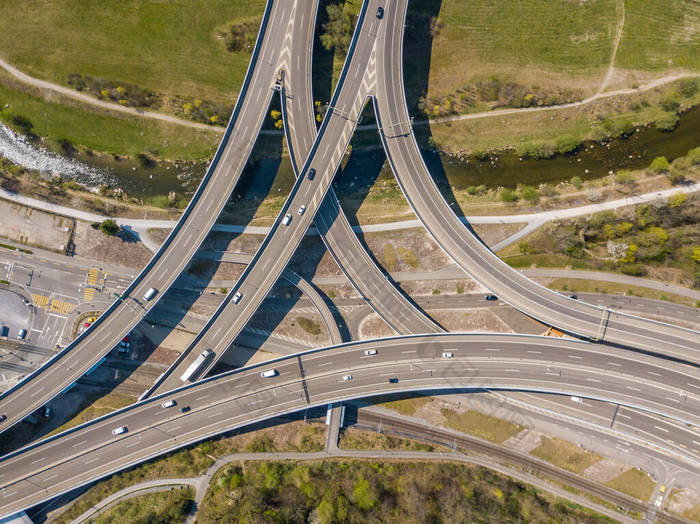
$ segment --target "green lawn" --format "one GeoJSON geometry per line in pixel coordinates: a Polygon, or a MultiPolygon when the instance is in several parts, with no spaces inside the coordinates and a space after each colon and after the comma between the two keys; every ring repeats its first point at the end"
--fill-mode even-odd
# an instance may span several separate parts
{"type": "Polygon", "coordinates": [[[65,99],[60,103],[47,101],[40,97],[9,88],[0,83],[0,120],[10,124],[13,117],[20,115],[29,119],[33,125],[33,132],[41,136],[53,139],[68,139],[74,144],[97,151],[134,157],[139,153],[147,151],[162,158],[194,160],[199,160],[211,157],[220,139],[220,134],[149,119],[121,115],[113,116],[94,109],[89,106],[65,99]]]}
{"type": "Polygon", "coordinates": [[[0,0],[2,23],[0,34],[0,56],[31,75],[65,84],[69,74],[76,73],[135,84],[158,92],[231,103],[239,89],[249,60],[248,52],[234,54],[227,51],[217,33],[217,29],[226,30],[233,22],[261,18],[265,0],[228,1],[224,0],[131,0],[104,2],[85,0],[42,0],[27,2],[0,0]]]}
{"type": "Polygon", "coordinates": [[[698,42],[698,33],[700,26],[700,4],[694,0],[625,0],[626,19],[625,26],[615,62],[616,67],[630,69],[653,70],[676,69],[681,68],[697,70],[700,66],[700,46],[698,42]]]}

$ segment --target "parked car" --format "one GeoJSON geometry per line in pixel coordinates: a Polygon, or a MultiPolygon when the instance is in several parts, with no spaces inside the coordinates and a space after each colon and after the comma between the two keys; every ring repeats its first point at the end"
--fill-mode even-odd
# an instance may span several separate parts
{"type": "Polygon", "coordinates": [[[24,340],[25,336],[26,338],[27,330],[25,329],[20,329],[19,334],[18,332],[17,338],[20,340],[24,340]]]}

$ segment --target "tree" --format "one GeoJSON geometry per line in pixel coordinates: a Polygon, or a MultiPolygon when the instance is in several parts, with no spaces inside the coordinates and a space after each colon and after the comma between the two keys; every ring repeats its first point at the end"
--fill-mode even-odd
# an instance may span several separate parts
{"type": "Polygon", "coordinates": [[[522,198],[529,202],[536,202],[539,198],[539,193],[537,189],[531,186],[523,186],[520,193],[521,193],[522,198]]]}
{"type": "Polygon", "coordinates": [[[656,157],[651,163],[649,168],[656,173],[660,173],[668,171],[670,166],[669,162],[665,156],[656,157]]]}
{"type": "Polygon", "coordinates": [[[630,170],[624,169],[619,171],[615,175],[615,181],[619,184],[625,185],[629,184],[633,181],[633,177],[630,170]]]}
{"type": "Polygon", "coordinates": [[[112,219],[107,219],[99,224],[99,228],[105,235],[112,236],[116,235],[120,231],[120,226],[112,219]]]}
{"type": "Polygon", "coordinates": [[[507,203],[511,203],[517,201],[518,197],[516,193],[508,188],[505,188],[501,190],[500,195],[502,201],[507,203]]]}
{"type": "Polygon", "coordinates": [[[362,510],[368,510],[375,506],[377,502],[377,497],[376,495],[370,486],[369,482],[362,474],[355,483],[352,490],[354,503],[362,510]]]}
{"type": "Polygon", "coordinates": [[[577,189],[581,189],[583,185],[583,181],[580,176],[575,176],[571,178],[570,183],[577,189]]]}
{"type": "Polygon", "coordinates": [[[697,263],[700,263],[700,246],[698,247],[694,247],[692,252],[691,255],[691,259],[697,263]]]}
{"type": "Polygon", "coordinates": [[[322,25],[323,32],[320,36],[321,42],[325,49],[329,50],[334,49],[342,53],[347,53],[352,37],[352,33],[355,22],[355,16],[345,12],[342,4],[331,4],[326,7],[329,21],[322,25]]]}

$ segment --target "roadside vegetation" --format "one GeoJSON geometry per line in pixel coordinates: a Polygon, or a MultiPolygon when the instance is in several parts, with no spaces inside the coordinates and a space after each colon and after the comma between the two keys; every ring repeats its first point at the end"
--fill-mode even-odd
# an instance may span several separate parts
{"type": "Polygon", "coordinates": [[[560,522],[601,522],[605,519],[574,505],[482,468],[442,462],[391,462],[328,460],[308,462],[248,462],[226,466],[215,475],[198,514],[198,522],[244,521],[377,522],[399,521],[470,522],[502,521],[515,522],[555,521],[560,522]]]}
{"type": "Polygon", "coordinates": [[[700,196],[679,194],[669,198],[615,211],[605,211],[583,218],[548,223],[538,231],[513,246],[508,247],[499,254],[513,267],[546,266],[569,266],[581,269],[592,269],[624,273],[633,276],[648,276],[661,280],[675,282],[689,287],[700,288],[700,196]]]}
{"type": "Polygon", "coordinates": [[[194,493],[191,487],[185,488],[173,488],[168,491],[148,494],[131,498],[117,504],[98,516],[90,520],[97,524],[118,524],[126,522],[156,524],[171,524],[184,522],[194,502],[194,493]]]}

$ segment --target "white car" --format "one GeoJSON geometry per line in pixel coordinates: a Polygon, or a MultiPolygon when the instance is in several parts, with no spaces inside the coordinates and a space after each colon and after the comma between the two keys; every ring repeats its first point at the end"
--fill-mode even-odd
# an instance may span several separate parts
{"type": "Polygon", "coordinates": [[[443,352],[442,355],[443,358],[453,358],[454,356],[453,352],[443,352]]]}
{"type": "Polygon", "coordinates": [[[240,301],[242,297],[242,293],[241,292],[237,292],[233,297],[232,301],[233,301],[234,304],[236,304],[240,301]]]}
{"type": "Polygon", "coordinates": [[[285,215],[282,221],[282,225],[287,226],[291,223],[292,217],[292,215],[288,213],[288,214],[285,215]]]}
{"type": "Polygon", "coordinates": [[[115,435],[117,435],[125,433],[128,431],[126,426],[121,426],[112,430],[112,434],[115,435]]]}
{"type": "Polygon", "coordinates": [[[378,354],[376,349],[368,349],[364,351],[364,355],[366,356],[370,356],[378,354]]]}
{"type": "Polygon", "coordinates": [[[279,372],[275,369],[271,369],[261,372],[260,376],[264,378],[268,378],[275,377],[278,373],[279,372]]]}
{"type": "Polygon", "coordinates": [[[172,407],[176,405],[176,401],[174,400],[168,400],[166,401],[165,401],[161,404],[162,408],[168,408],[172,407]]]}
{"type": "Polygon", "coordinates": [[[298,210],[298,214],[301,215],[303,215],[306,209],[306,207],[305,205],[301,205],[298,210]]]}
{"type": "Polygon", "coordinates": [[[353,376],[351,375],[344,375],[343,377],[343,381],[348,381],[353,379],[353,376]]]}

